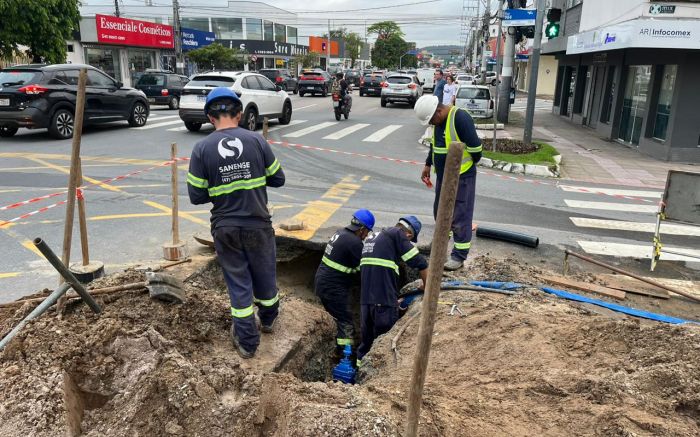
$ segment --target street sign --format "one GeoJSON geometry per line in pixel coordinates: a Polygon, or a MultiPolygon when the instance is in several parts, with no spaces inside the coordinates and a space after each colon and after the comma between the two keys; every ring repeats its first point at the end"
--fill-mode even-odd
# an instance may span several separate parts
{"type": "Polygon", "coordinates": [[[513,26],[535,26],[536,9],[506,9],[504,12],[504,16],[503,20],[502,25],[506,27],[513,26]]]}
{"type": "Polygon", "coordinates": [[[255,62],[256,60],[257,62],[257,57],[256,55],[252,55],[251,57],[251,61],[255,62]]]}

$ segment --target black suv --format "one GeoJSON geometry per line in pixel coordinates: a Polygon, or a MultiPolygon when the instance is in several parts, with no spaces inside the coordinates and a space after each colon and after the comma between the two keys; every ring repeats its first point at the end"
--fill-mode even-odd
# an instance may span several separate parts
{"type": "Polygon", "coordinates": [[[355,86],[359,87],[361,82],[362,75],[360,70],[357,70],[349,69],[344,71],[346,81],[354,86],[355,86]]]}
{"type": "Polygon", "coordinates": [[[167,71],[156,71],[146,70],[146,72],[141,76],[136,84],[135,88],[143,91],[146,95],[150,104],[168,105],[170,109],[178,109],[180,100],[184,86],[190,80],[185,76],[180,75],[167,71]]]}
{"type": "Polygon", "coordinates": [[[73,136],[74,113],[80,69],[87,68],[86,105],[84,115],[84,125],[121,120],[127,120],[131,127],[145,126],[149,113],[149,104],[143,92],[124,86],[98,69],[88,65],[72,64],[57,64],[53,65],[24,65],[7,68],[0,70],[0,137],[12,137],[21,126],[29,129],[47,128],[51,136],[58,139],[67,139],[73,136]]]}
{"type": "Polygon", "coordinates": [[[298,84],[298,80],[294,77],[291,74],[288,69],[262,69],[257,72],[267,77],[276,85],[280,86],[283,91],[293,91],[294,94],[297,94],[299,90],[298,84]]]}
{"type": "Polygon", "coordinates": [[[380,96],[382,88],[386,79],[383,73],[366,73],[361,80],[359,92],[360,96],[371,95],[380,96]]]}

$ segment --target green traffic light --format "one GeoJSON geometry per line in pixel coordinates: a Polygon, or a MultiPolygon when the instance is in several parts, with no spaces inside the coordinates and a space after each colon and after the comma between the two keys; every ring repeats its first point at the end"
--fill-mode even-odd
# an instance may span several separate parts
{"type": "Polygon", "coordinates": [[[560,30],[560,24],[557,22],[551,22],[553,23],[548,23],[546,28],[545,31],[546,36],[551,39],[552,38],[558,37],[560,30]]]}

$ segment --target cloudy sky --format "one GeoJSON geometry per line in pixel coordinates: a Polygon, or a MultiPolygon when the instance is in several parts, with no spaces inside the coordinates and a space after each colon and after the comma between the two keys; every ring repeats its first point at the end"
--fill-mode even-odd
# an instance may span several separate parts
{"type": "MultiPolygon", "coordinates": [[[[332,28],[343,26],[364,36],[366,27],[377,21],[392,20],[399,23],[406,35],[406,40],[416,42],[419,47],[438,44],[460,44],[463,0],[304,0],[262,0],[261,2],[298,14],[299,36],[318,35],[327,32],[327,20],[330,19],[332,28]]],[[[220,7],[227,5],[227,0],[179,0],[182,5],[192,7],[203,8],[215,6],[220,7]]],[[[142,8],[149,3],[155,6],[172,5],[172,0],[118,0],[122,6],[137,5],[142,8]]],[[[476,7],[477,2],[481,2],[482,14],[486,2],[491,1],[494,9],[498,0],[466,0],[468,6],[476,7]]],[[[83,5],[113,5],[115,1],[103,0],[83,0],[83,5]]],[[[216,12],[212,12],[212,16],[216,16],[216,12]]]]}

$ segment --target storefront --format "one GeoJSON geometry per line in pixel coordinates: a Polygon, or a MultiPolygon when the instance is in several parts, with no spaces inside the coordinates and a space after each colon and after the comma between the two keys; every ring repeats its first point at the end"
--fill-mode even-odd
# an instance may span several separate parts
{"type": "Polygon", "coordinates": [[[111,76],[121,81],[128,86],[133,86],[141,75],[148,69],[158,69],[167,68],[167,59],[174,56],[174,33],[171,26],[150,22],[97,14],[93,17],[85,17],[80,20],[80,32],[82,53],[75,53],[71,60],[86,63],[101,69],[111,76]]]}
{"type": "Polygon", "coordinates": [[[568,38],[566,54],[558,56],[559,63],[554,98],[554,112],[575,122],[594,129],[605,137],[662,160],[688,162],[700,162],[700,113],[697,109],[697,98],[700,94],[700,33],[700,20],[661,20],[637,19],[586,32],[579,33],[568,38]]]}
{"type": "Polygon", "coordinates": [[[264,68],[289,68],[289,63],[296,55],[303,55],[308,53],[308,47],[300,45],[275,41],[240,40],[224,39],[217,39],[217,42],[229,48],[235,48],[240,50],[247,54],[248,63],[245,70],[258,70],[264,68]]]}

